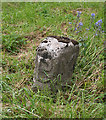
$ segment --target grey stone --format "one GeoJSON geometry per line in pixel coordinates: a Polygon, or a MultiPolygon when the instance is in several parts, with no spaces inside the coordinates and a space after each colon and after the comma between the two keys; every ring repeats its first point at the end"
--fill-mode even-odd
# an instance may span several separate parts
{"type": "Polygon", "coordinates": [[[59,89],[61,86],[65,86],[66,84],[70,85],[71,83],[70,78],[71,80],[73,72],[76,62],[79,52],[79,46],[78,42],[72,39],[67,38],[67,37],[54,36],[50,36],[46,38],[40,43],[41,44],[37,47],[36,52],[35,65],[34,76],[34,80],[33,78],[34,83],[33,87],[36,87],[43,90],[43,89],[48,88],[52,90],[54,89],[55,90],[59,89]]]}

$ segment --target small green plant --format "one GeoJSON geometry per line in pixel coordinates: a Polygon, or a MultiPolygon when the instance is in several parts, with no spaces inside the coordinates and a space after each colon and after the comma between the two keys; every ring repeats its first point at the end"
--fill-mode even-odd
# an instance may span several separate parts
{"type": "Polygon", "coordinates": [[[19,49],[23,47],[27,42],[26,43],[26,38],[21,37],[20,35],[15,33],[10,33],[12,34],[7,34],[2,36],[2,46],[3,50],[4,50],[11,53],[19,52],[19,49]]]}

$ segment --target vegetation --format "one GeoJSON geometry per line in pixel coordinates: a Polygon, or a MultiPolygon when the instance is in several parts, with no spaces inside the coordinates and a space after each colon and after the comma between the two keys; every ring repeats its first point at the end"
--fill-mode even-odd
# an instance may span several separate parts
{"type": "Polygon", "coordinates": [[[104,3],[70,3],[67,2],[61,3],[56,2],[52,3],[47,3],[43,2],[39,3],[29,2],[19,3],[3,3],[2,6],[2,118],[9,118],[46,118],[104,118],[104,63],[104,56],[103,47],[104,35],[103,31],[104,27],[104,20],[103,22],[104,14],[104,3]],[[69,86],[65,91],[59,90],[55,96],[49,95],[38,90],[36,93],[31,90],[33,83],[34,61],[36,53],[36,47],[41,41],[45,37],[50,35],[55,35],[68,36],[69,38],[73,38],[79,42],[80,47],[80,51],[77,63],[73,74],[73,78],[69,80],[72,82],[72,86],[69,86]]]}

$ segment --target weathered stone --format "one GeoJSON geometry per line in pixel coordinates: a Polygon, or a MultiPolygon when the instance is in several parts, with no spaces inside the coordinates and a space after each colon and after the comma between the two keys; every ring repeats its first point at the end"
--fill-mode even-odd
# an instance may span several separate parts
{"type": "Polygon", "coordinates": [[[51,89],[55,89],[56,90],[61,86],[66,86],[64,85],[69,84],[70,86],[71,82],[70,80],[72,76],[72,75],[76,62],[79,52],[79,45],[77,41],[70,39],[66,37],[54,36],[50,36],[46,38],[40,43],[41,44],[37,47],[36,52],[35,64],[34,79],[34,83],[33,87],[38,87],[39,89],[43,89],[47,87],[47,88],[51,89]],[[60,84],[57,84],[58,83],[60,84]]]}

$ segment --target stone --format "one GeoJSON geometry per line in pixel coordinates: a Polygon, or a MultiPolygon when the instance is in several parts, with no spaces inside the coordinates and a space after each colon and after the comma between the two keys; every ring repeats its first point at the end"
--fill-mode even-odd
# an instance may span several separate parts
{"type": "Polygon", "coordinates": [[[67,37],[55,36],[48,36],[43,40],[37,48],[36,51],[35,65],[34,76],[34,80],[33,78],[34,84],[32,88],[38,88],[42,90],[43,90],[46,88],[50,89],[51,90],[57,90],[64,86],[68,84],[69,85],[71,84],[71,80],[73,72],[77,59],[79,52],[79,43],[76,41],[67,37]]]}

